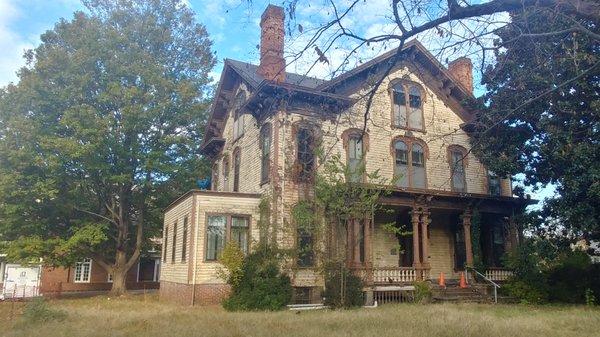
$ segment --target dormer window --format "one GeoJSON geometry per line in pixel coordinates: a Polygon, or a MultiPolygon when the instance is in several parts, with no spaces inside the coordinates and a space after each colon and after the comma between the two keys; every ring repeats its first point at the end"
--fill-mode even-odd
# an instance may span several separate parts
{"type": "Polygon", "coordinates": [[[236,140],[241,137],[244,133],[244,115],[241,108],[246,100],[246,94],[244,90],[240,90],[236,96],[234,101],[233,108],[234,119],[233,126],[233,139],[236,140]]]}
{"type": "Polygon", "coordinates": [[[397,127],[421,131],[424,131],[423,114],[422,89],[418,85],[410,83],[399,82],[392,86],[392,99],[393,107],[392,126],[397,127]]]}

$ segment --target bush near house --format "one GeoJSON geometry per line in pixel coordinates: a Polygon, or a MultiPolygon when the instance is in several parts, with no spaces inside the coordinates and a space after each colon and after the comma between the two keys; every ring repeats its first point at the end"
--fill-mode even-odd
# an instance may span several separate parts
{"type": "Polygon", "coordinates": [[[290,278],[281,272],[280,267],[280,260],[276,257],[279,255],[268,248],[259,248],[258,250],[250,254],[244,259],[239,277],[239,281],[232,284],[232,291],[230,297],[223,302],[223,306],[227,311],[275,310],[279,310],[289,304],[292,298],[293,292],[290,278]]]}
{"type": "Polygon", "coordinates": [[[600,265],[592,264],[589,256],[584,251],[558,248],[548,242],[530,240],[522,244],[518,250],[508,256],[506,260],[507,266],[515,270],[515,275],[504,287],[508,293],[526,303],[536,304],[549,302],[556,303],[590,303],[590,299],[600,295],[600,265]]]}
{"type": "Polygon", "coordinates": [[[324,295],[325,299],[324,304],[334,308],[348,308],[362,306],[364,303],[363,290],[362,292],[363,285],[362,280],[356,276],[343,266],[337,263],[333,263],[325,269],[325,288],[324,295]]]}

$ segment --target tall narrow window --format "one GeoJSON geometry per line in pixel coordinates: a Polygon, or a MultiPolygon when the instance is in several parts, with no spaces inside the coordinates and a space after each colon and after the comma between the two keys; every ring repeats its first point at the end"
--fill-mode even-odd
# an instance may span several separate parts
{"type": "Polygon", "coordinates": [[[313,248],[313,238],[312,233],[307,229],[303,228],[299,228],[297,233],[298,237],[298,258],[297,265],[300,267],[308,267],[313,266],[314,255],[313,248]]]}
{"type": "Polygon", "coordinates": [[[169,230],[168,226],[169,225],[165,226],[164,240],[163,245],[163,261],[166,262],[167,262],[168,241],[169,230]]]}
{"type": "Polygon", "coordinates": [[[233,171],[234,176],[233,179],[233,191],[235,192],[239,192],[240,169],[241,159],[241,153],[239,148],[236,148],[233,155],[233,171]]]}
{"type": "Polygon", "coordinates": [[[233,129],[233,137],[235,141],[244,134],[244,115],[242,112],[241,108],[243,104],[246,100],[246,92],[241,89],[236,96],[234,101],[233,112],[234,116],[233,129]]]}
{"type": "Polygon", "coordinates": [[[408,127],[414,129],[423,129],[422,101],[421,96],[421,91],[416,85],[411,85],[409,91],[409,105],[410,109],[409,110],[408,127]]]}
{"type": "Polygon", "coordinates": [[[229,192],[229,157],[226,155],[223,159],[222,165],[223,183],[222,191],[227,192],[229,192]]]}
{"type": "Polygon", "coordinates": [[[314,150],[314,136],[311,130],[307,128],[299,128],[297,135],[297,152],[298,174],[298,181],[304,182],[311,181],[313,177],[314,163],[314,159],[315,155],[314,150]]]}
{"type": "Polygon", "coordinates": [[[219,258],[225,242],[226,227],[227,221],[227,217],[223,215],[219,215],[215,216],[207,216],[207,233],[206,256],[206,261],[215,261],[219,258]]]}
{"type": "Polygon", "coordinates": [[[248,218],[242,217],[232,216],[231,221],[231,241],[236,242],[244,254],[248,254],[249,229],[248,218]]]}
{"type": "Polygon", "coordinates": [[[172,248],[171,263],[175,263],[176,250],[177,234],[177,222],[175,222],[173,226],[172,248]]]}
{"type": "Polygon", "coordinates": [[[394,125],[404,127],[407,125],[407,114],[406,97],[403,83],[400,83],[393,86],[393,92],[394,118],[394,125]]]}
{"type": "Polygon", "coordinates": [[[90,282],[91,269],[91,265],[92,263],[91,259],[85,259],[81,262],[77,262],[75,268],[74,282],[79,283],[86,283],[90,282]]]}
{"type": "Polygon", "coordinates": [[[212,179],[211,183],[212,187],[210,188],[214,191],[216,191],[218,190],[219,172],[219,168],[218,163],[216,163],[213,165],[212,172],[212,179]]]}
{"type": "Polygon", "coordinates": [[[394,126],[399,127],[420,130],[424,129],[423,121],[422,92],[421,88],[417,85],[408,83],[397,83],[392,86],[393,124],[394,126]]]}
{"type": "Polygon", "coordinates": [[[449,159],[451,170],[452,190],[458,192],[466,192],[467,190],[466,186],[465,171],[465,159],[467,154],[465,149],[459,146],[451,146],[449,149],[449,159]]]}
{"type": "Polygon", "coordinates": [[[412,139],[408,139],[404,140],[398,140],[394,142],[394,158],[395,164],[394,169],[394,173],[396,181],[396,186],[401,187],[426,188],[426,175],[425,150],[424,145],[417,141],[412,139]]]}
{"type": "Polygon", "coordinates": [[[412,146],[412,187],[419,188],[425,188],[425,160],[423,148],[419,143],[413,143],[412,146]]]}
{"type": "Polygon", "coordinates": [[[260,137],[261,157],[261,182],[263,183],[269,180],[271,145],[271,124],[265,124],[262,129],[260,137]]]}
{"type": "Polygon", "coordinates": [[[188,218],[186,215],[184,218],[182,231],[183,229],[182,238],[182,246],[181,261],[184,262],[186,261],[187,247],[187,243],[188,223],[188,218]]]}
{"type": "Polygon", "coordinates": [[[408,166],[408,146],[402,141],[397,141],[394,146],[395,152],[395,173],[396,185],[399,187],[409,187],[408,166]]]}
{"type": "Polygon", "coordinates": [[[492,171],[488,171],[488,190],[490,195],[499,196],[501,195],[501,186],[499,177],[493,172],[492,171]]]}
{"type": "Polygon", "coordinates": [[[364,150],[362,137],[358,134],[354,134],[349,137],[348,142],[348,160],[349,180],[352,182],[362,182],[364,169],[363,168],[363,150],[364,150]]]}

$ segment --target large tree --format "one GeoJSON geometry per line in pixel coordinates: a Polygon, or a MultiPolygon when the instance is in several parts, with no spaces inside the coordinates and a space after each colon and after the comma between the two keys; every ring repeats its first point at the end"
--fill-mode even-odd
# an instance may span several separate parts
{"type": "Polygon", "coordinates": [[[41,36],[41,45],[26,53],[27,65],[19,71],[19,83],[0,89],[0,241],[11,241],[9,252],[13,258],[41,257],[47,265],[65,266],[88,256],[113,275],[113,293],[123,293],[126,273],[136,262],[149,238],[160,235],[162,209],[184,190],[192,188],[196,177],[208,169],[197,154],[208,105],[207,98],[210,82],[208,74],[215,62],[206,28],[195,21],[193,12],[179,0],[86,0],[87,12],[76,12],[71,20],[63,19],[41,36]]]}
{"type": "Polygon", "coordinates": [[[476,128],[474,144],[487,164],[499,174],[523,172],[526,178],[525,183],[531,186],[552,183],[557,185],[557,195],[547,202],[542,212],[537,212],[543,225],[537,228],[554,234],[573,236],[583,236],[590,239],[600,239],[600,40],[572,28],[576,26],[593,33],[600,33],[600,18],[594,19],[578,18],[537,10],[530,10],[512,14],[512,23],[498,32],[499,38],[496,42],[496,64],[485,71],[483,81],[487,89],[480,115],[475,122],[476,128]]]}

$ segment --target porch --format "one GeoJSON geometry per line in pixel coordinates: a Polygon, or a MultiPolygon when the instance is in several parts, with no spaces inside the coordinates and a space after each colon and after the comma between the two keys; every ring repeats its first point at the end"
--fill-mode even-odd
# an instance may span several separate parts
{"type": "Polygon", "coordinates": [[[350,227],[349,239],[356,244],[348,253],[350,266],[368,287],[409,285],[416,281],[425,280],[436,282],[441,274],[449,281],[458,280],[467,267],[474,267],[476,257],[486,268],[483,273],[487,279],[496,282],[506,281],[513,273],[504,267],[502,257],[517,245],[520,239],[520,232],[513,220],[513,214],[519,212],[524,200],[506,197],[495,205],[481,200],[474,207],[474,197],[446,198],[417,195],[405,196],[391,197],[381,200],[386,209],[377,213],[370,219],[353,221],[350,227]],[[522,202],[515,204],[515,199],[522,202]]]}

